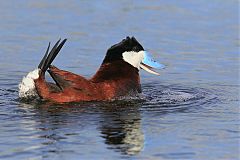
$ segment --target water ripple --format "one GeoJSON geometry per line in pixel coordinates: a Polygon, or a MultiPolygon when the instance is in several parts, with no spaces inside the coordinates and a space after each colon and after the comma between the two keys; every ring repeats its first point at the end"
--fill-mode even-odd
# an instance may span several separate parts
{"type": "Polygon", "coordinates": [[[143,106],[143,110],[150,111],[148,110],[155,111],[174,111],[180,109],[182,110],[187,109],[192,109],[202,107],[202,106],[207,104],[212,106],[215,102],[220,101],[218,97],[218,95],[216,95],[216,91],[207,89],[205,88],[194,88],[186,86],[174,85],[170,85],[166,86],[162,85],[153,86],[149,85],[145,85],[147,86],[144,86],[143,91],[145,94],[146,101],[143,106]]]}

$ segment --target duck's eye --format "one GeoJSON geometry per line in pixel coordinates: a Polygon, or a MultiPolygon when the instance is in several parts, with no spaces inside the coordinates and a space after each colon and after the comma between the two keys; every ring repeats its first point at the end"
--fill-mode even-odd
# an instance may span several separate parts
{"type": "Polygon", "coordinates": [[[132,50],[138,52],[138,48],[136,46],[132,48],[132,50]]]}

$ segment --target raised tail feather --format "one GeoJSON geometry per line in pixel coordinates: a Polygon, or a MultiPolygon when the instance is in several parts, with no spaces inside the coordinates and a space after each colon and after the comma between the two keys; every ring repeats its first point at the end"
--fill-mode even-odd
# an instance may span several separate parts
{"type": "Polygon", "coordinates": [[[39,76],[44,76],[44,75],[46,71],[50,66],[53,61],[56,57],[59,52],[63,46],[67,39],[65,39],[61,42],[60,43],[61,39],[59,39],[53,47],[49,53],[50,46],[50,42],[49,44],[46,52],[44,56],[38,66],[38,69],[34,69],[36,70],[30,72],[24,77],[23,78],[19,85],[19,96],[20,98],[24,98],[35,97],[39,95],[36,90],[34,79],[35,80],[39,78],[39,76]]]}
{"type": "Polygon", "coordinates": [[[38,66],[38,67],[40,70],[40,74],[44,74],[51,64],[56,57],[59,52],[67,40],[68,39],[64,39],[60,44],[58,43],[62,40],[60,38],[53,47],[50,52],[51,53],[47,53],[49,52],[50,45],[50,41],[48,47],[44,56],[38,66]]]}

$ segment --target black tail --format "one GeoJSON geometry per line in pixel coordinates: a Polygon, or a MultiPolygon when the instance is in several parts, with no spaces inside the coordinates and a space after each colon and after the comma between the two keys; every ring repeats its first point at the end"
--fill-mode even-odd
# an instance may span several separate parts
{"type": "Polygon", "coordinates": [[[60,38],[56,43],[51,50],[49,54],[48,54],[50,46],[50,41],[47,49],[47,50],[43,58],[39,64],[38,67],[41,71],[41,74],[44,74],[51,64],[63,46],[67,39],[64,39],[60,44],[58,43],[62,40],[60,38]]]}

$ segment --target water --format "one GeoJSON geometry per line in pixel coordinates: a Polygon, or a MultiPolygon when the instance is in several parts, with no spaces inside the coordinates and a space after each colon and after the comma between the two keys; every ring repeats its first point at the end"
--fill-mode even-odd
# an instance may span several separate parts
{"type": "Polygon", "coordinates": [[[238,1],[234,0],[225,1],[221,0],[215,1],[162,1],[107,1],[60,1],[56,2],[42,1],[1,1],[0,6],[0,129],[0,159],[122,159],[239,159],[239,72],[238,1]],[[34,101],[19,101],[17,86],[23,76],[35,68],[43,55],[49,41],[55,42],[59,37],[68,38],[67,43],[54,63],[58,67],[89,77],[94,74],[101,63],[107,48],[128,36],[134,35],[156,59],[168,67],[161,71],[161,76],[153,76],[141,70],[141,80],[144,95],[144,99],[123,100],[111,102],[97,102],[61,105],[56,105],[34,101]]]}

